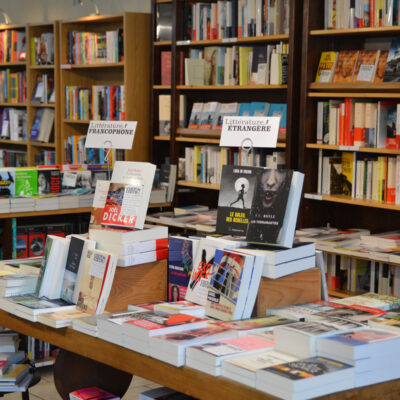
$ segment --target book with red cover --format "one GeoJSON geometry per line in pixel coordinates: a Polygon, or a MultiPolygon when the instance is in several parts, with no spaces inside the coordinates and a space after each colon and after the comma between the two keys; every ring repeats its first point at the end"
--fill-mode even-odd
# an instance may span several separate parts
{"type": "Polygon", "coordinates": [[[31,257],[41,256],[44,254],[44,250],[46,238],[46,228],[41,226],[35,226],[28,228],[28,256],[31,257]]]}
{"type": "Polygon", "coordinates": [[[161,85],[171,85],[171,51],[162,51],[161,54],[161,85]]]}
{"type": "Polygon", "coordinates": [[[90,388],[85,388],[76,390],[72,392],[69,394],[70,398],[70,400],[120,400],[120,397],[117,396],[97,387],[88,387],[90,388]]]}
{"type": "Polygon", "coordinates": [[[344,122],[344,138],[343,136],[344,141],[343,145],[349,146],[353,146],[354,144],[354,99],[346,98],[345,101],[344,105],[345,109],[344,122]]]}
{"type": "Polygon", "coordinates": [[[16,248],[16,252],[17,258],[27,258],[28,256],[28,231],[26,227],[17,227],[16,248]]]}

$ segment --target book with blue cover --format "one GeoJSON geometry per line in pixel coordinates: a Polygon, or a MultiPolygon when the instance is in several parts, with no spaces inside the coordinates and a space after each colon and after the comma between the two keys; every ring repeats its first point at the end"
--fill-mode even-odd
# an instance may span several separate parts
{"type": "Polygon", "coordinates": [[[287,121],[287,104],[283,103],[271,103],[269,108],[268,115],[268,116],[273,117],[279,116],[281,118],[279,128],[279,133],[282,134],[286,133],[287,121]]]}

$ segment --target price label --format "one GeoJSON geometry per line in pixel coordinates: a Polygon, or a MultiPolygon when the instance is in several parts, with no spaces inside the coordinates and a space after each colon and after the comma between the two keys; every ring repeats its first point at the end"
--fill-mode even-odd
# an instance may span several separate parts
{"type": "Polygon", "coordinates": [[[72,64],[61,64],[61,69],[72,69],[72,64]]]}
{"type": "Polygon", "coordinates": [[[87,138],[85,144],[85,148],[101,148],[124,149],[131,149],[133,143],[137,122],[135,121],[90,121],[89,127],[87,133],[87,138]]]}
{"type": "Polygon", "coordinates": [[[304,196],[305,198],[310,199],[317,200],[321,200],[323,199],[322,195],[317,194],[305,193],[304,196]]]}
{"type": "Polygon", "coordinates": [[[180,40],[182,41],[178,41],[177,40],[176,45],[181,46],[186,45],[190,45],[191,41],[189,40],[180,40]]]}
{"type": "Polygon", "coordinates": [[[237,38],[223,38],[222,41],[222,43],[233,43],[237,42],[237,38]]]}
{"type": "Polygon", "coordinates": [[[256,148],[276,148],[280,121],[280,117],[242,117],[224,116],[221,134],[220,146],[223,147],[239,147],[244,145],[256,148]]]}
{"type": "Polygon", "coordinates": [[[339,146],[339,150],[344,151],[359,151],[359,146],[341,146],[343,145],[339,146]]]}

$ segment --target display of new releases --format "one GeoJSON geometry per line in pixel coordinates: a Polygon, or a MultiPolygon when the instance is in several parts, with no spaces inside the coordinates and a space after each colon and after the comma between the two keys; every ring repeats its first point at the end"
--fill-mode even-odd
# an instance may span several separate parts
{"type": "Polygon", "coordinates": [[[293,240],[304,178],[304,174],[290,170],[278,170],[253,167],[223,165],[222,176],[218,204],[218,211],[216,231],[221,234],[227,234],[239,236],[246,236],[246,240],[250,242],[265,243],[289,248],[293,247],[293,240]]]}

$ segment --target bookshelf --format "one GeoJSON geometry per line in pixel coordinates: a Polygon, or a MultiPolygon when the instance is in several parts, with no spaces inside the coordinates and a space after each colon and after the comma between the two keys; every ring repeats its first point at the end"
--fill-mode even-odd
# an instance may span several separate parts
{"type": "Polygon", "coordinates": [[[61,157],[63,146],[60,139],[60,75],[59,52],[59,20],[52,23],[44,24],[28,24],[27,27],[27,86],[27,129],[29,138],[36,114],[41,108],[49,108],[54,110],[54,123],[49,142],[42,142],[29,139],[28,150],[28,165],[32,166],[35,165],[35,156],[46,150],[55,152],[55,164],[61,163],[61,157]],[[32,53],[32,40],[46,33],[53,33],[54,55],[54,63],[50,64],[38,64],[32,53]],[[32,98],[34,94],[37,79],[41,74],[46,74],[49,79],[53,81],[55,96],[54,103],[46,102],[42,103],[33,101],[32,98]]]}
{"type": "MultiPolygon", "coordinates": [[[[66,99],[64,94],[67,86],[81,86],[89,89],[94,85],[124,86],[125,120],[138,122],[132,150],[125,150],[123,156],[125,160],[145,161],[149,160],[149,145],[148,141],[149,119],[149,96],[148,83],[150,79],[149,65],[150,53],[150,32],[151,26],[150,15],[146,14],[125,12],[121,14],[112,15],[90,16],[70,21],[62,21],[60,27],[61,53],[60,57],[61,81],[60,99],[61,109],[61,133],[60,140],[62,144],[71,136],[85,136],[91,119],[81,119],[71,120],[65,115],[66,99]],[[121,29],[123,33],[123,56],[119,55],[118,62],[113,59],[109,62],[95,63],[74,63],[74,60],[68,60],[68,33],[73,31],[84,32],[91,32],[105,34],[109,31],[116,31],[121,29]]],[[[64,164],[66,159],[65,154],[61,154],[61,159],[64,164]]]]}
{"type": "MultiPolygon", "coordinates": [[[[276,34],[265,36],[258,36],[204,40],[187,40],[187,35],[184,29],[186,18],[184,14],[185,0],[173,0],[166,2],[153,0],[152,5],[153,14],[152,79],[152,115],[150,131],[153,162],[159,165],[166,157],[170,157],[171,163],[178,164],[179,157],[185,157],[185,147],[196,145],[219,145],[220,131],[205,131],[182,128],[179,123],[179,109],[180,95],[184,95],[186,99],[184,115],[184,126],[187,126],[193,103],[215,101],[223,103],[256,101],[274,103],[287,103],[287,134],[279,138],[278,149],[286,151],[286,164],[288,168],[296,168],[298,160],[298,127],[299,117],[298,100],[300,92],[300,67],[301,45],[302,1],[290,1],[289,34],[276,34]],[[289,45],[288,74],[288,83],[283,85],[239,85],[231,86],[217,85],[189,86],[181,83],[181,77],[184,73],[181,61],[181,52],[186,58],[191,49],[204,49],[211,46],[221,47],[262,45],[276,44],[283,42],[289,45]],[[157,41],[157,9],[161,3],[170,3],[172,8],[172,41],[157,41]],[[159,97],[163,94],[169,94],[171,98],[170,114],[171,132],[169,136],[160,136],[159,127],[159,97]],[[161,85],[161,55],[163,51],[171,51],[171,85],[161,85]]],[[[193,202],[193,194],[197,201],[215,207],[217,203],[218,192],[219,186],[205,183],[188,182],[178,177],[175,204],[183,204],[193,202]],[[187,188],[192,188],[188,197],[187,188]]]]}
{"type": "MultiPolygon", "coordinates": [[[[346,98],[363,99],[372,102],[377,102],[382,99],[395,100],[400,98],[400,85],[396,82],[368,83],[314,83],[315,77],[320,57],[322,51],[357,50],[370,46],[375,41],[377,46],[383,41],[389,41],[399,33],[399,26],[375,28],[339,29],[324,30],[324,2],[314,2],[310,0],[304,0],[304,6],[301,86],[300,105],[300,126],[299,169],[305,172],[304,197],[300,221],[300,226],[320,226],[329,223],[333,226],[342,227],[357,227],[370,229],[374,233],[397,228],[394,223],[399,217],[400,206],[392,203],[354,198],[341,195],[324,195],[317,193],[318,185],[318,157],[320,151],[328,155],[338,151],[340,155],[344,151],[367,155],[371,157],[384,156],[400,156],[400,150],[380,148],[356,147],[316,144],[317,116],[317,102],[332,99],[342,100],[346,98]]],[[[372,47],[377,49],[381,47],[372,47]]]]}
{"type": "MultiPolygon", "coordinates": [[[[26,57],[20,60],[8,58],[7,49],[11,58],[12,57],[11,50],[6,44],[9,37],[11,44],[12,36],[16,31],[19,35],[24,34],[26,38],[27,30],[25,25],[10,25],[2,24],[0,27],[0,32],[3,42],[1,47],[5,47],[2,52],[3,57],[0,61],[0,72],[7,71],[7,74],[21,73],[24,74],[24,84],[22,84],[24,95],[26,91],[28,77],[27,74],[27,61],[26,57]]],[[[20,137],[16,140],[11,139],[9,132],[9,137],[0,137],[0,150],[8,150],[12,152],[23,152],[25,155],[21,161],[24,165],[29,165],[30,153],[29,139],[20,137]]],[[[2,98],[0,101],[0,109],[3,119],[3,110],[11,108],[27,113],[27,100],[23,101],[17,100],[11,100],[11,88],[8,88],[7,93],[7,97],[2,98]]],[[[13,167],[12,153],[9,156],[9,161],[7,160],[5,152],[3,155],[5,164],[9,162],[13,167]]],[[[17,51],[15,51],[16,56],[18,57],[17,51]]]]}

